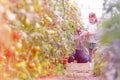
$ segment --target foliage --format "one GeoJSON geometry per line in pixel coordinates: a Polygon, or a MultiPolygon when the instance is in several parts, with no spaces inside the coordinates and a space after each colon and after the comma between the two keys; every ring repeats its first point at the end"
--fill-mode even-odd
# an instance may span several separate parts
{"type": "MultiPolygon", "coordinates": [[[[99,50],[96,52],[99,54],[96,54],[100,56],[98,57],[96,57],[95,60],[99,59],[97,60],[102,63],[99,63],[95,62],[98,64],[95,64],[95,68],[97,66],[99,71],[98,71],[99,73],[103,72],[103,74],[99,74],[105,77],[103,78],[106,80],[116,80],[120,78],[119,76],[120,76],[119,74],[120,70],[120,53],[119,55],[120,49],[119,51],[120,43],[119,45],[120,41],[120,25],[119,27],[120,23],[119,24],[120,20],[120,10],[119,12],[120,6],[119,8],[120,3],[119,0],[115,0],[117,1],[106,1],[107,5],[106,3],[105,7],[108,6],[110,7],[106,8],[106,14],[105,12],[103,19],[104,17],[104,19],[101,24],[101,26],[102,26],[100,30],[103,33],[100,35],[100,39],[99,50]],[[100,65],[102,64],[105,63],[102,67],[100,65]],[[103,57],[104,55],[104,59],[103,57]]],[[[96,71],[98,70],[96,69],[95,69],[96,71]]]]}
{"type": "Polygon", "coordinates": [[[2,7],[3,11],[1,14],[3,17],[4,21],[1,21],[1,24],[5,24],[5,27],[4,25],[0,28],[5,28],[4,32],[1,32],[0,34],[4,34],[2,35],[4,36],[0,35],[3,39],[3,41],[1,37],[0,44],[1,49],[0,52],[1,52],[0,57],[0,71],[5,73],[0,74],[1,79],[6,80],[35,80],[40,77],[44,76],[62,74],[62,70],[67,62],[67,55],[73,51],[74,49],[74,41],[73,37],[74,27],[73,27],[75,23],[80,23],[79,17],[79,13],[77,10],[77,6],[69,0],[68,1],[64,0],[18,0],[20,1],[12,0],[0,0],[0,7],[2,7]]]}

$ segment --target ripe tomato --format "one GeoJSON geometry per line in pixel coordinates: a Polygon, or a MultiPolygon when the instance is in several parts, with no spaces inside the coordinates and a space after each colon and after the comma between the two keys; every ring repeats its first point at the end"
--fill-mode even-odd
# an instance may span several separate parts
{"type": "Polygon", "coordinates": [[[33,62],[29,63],[28,62],[28,66],[30,69],[34,69],[35,67],[35,63],[33,62]]]}
{"type": "Polygon", "coordinates": [[[68,61],[67,55],[64,53],[62,54],[61,55],[60,63],[62,64],[66,64],[68,61]]]}
{"type": "Polygon", "coordinates": [[[68,61],[68,59],[62,59],[60,63],[62,64],[66,64],[68,61]]]}
{"type": "Polygon", "coordinates": [[[0,61],[2,61],[3,57],[4,56],[0,55],[0,61]]]}
{"type": "Polygon", "coordinates": [[[38,52],[40,48],[39,46],[36,46],[30,50],[32,51],[30,52],[34,53],[38,52]]]}
{"type": "Polygon", "coordinates": [[[6,58],[8,58],[12,57],[13,54],[7,49],[6,48],[5,53],[6,58]]]}
{"type": "Polygon", "coordinates": [[[12,39],[14,40],[18,40],[20,36],[20,33],[16,31],[13,31],[12,34],[12,39]]]}

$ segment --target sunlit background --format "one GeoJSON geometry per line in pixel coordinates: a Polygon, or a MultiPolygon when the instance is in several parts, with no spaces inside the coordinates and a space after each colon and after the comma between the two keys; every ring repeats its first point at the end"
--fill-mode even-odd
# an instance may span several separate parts
{"type": "MultiPolygon", "coordinates": [[[[65,71],[68,67],[67,64],[69,64],[68,61],[68,57],[72,54],[74,53],[75,47],[75,42],[74,38],[75,28],[77,23],[83,24],[83,28],[89,25],[88,18],[88,14],[92,12],[96,13],[99,22],[97,26],[98,27],[99,27],[97,34],[99,41],[95,54],[94,61],[94,67],[90,68],[89,66],[85,64],[83,70],[87,70],[87,74],[89,74],[88,71],[90,71],[90,75],[92,75],[91,71],[92,72],[98,75],[103,77],[103,79],[98,79],[101,80],[120,80],[120,24],[120,0],[5,0],[0,0],[0,80],[42,80],[39,78],[43,77],[44,78],[50,76],[54,76],[65,75],[65,71]],[[86,69],[86,68],[93,69],[92,71],[86,69]],[[103,1],[104,1],[104,6],[103,5],[103,1]],[[103,8],[104,8],[104,12],[103,13],[103,8]],[[73,2],[75,1],[76,3],[73,2]]],[[[71,77],[73,80],[75,79],[80,80],[93,80],[95,79],[89,79],[90,77],[85,75],[84,79],[82,79],[82,76],[77,76],[79,75],[73,72],[75,71],[73,66],[78,65],[75,61],[75,65],[70,65],[73,67],[71,73],[68,71],[69,75],[67,75],[65,80],[72,80],[67,78],[71,77]],[[76,75],[74,75],[72,73],[73,73],[76,75]]],[[[82,70],[78,67],[78,71],[76,71],[76,72],[81,74],[82,70]]],[[[44,79],[47,80],[53,80],[52,78],[50,79],[44,79]]]]}
{"type": "Polygon", "coordinates": [[[88,25],[88,15],[91,11],[92,12],[96,13],[98,20],[100,20],[103,12],[103,0],[75,0],[75,1],[78,5],[80,9],[81,13],[82,22],[83,22],[85,26],[88,25]]]}

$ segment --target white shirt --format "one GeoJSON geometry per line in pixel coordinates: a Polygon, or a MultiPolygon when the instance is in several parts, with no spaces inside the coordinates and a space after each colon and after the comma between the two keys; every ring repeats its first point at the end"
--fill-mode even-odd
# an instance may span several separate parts
{"type": "Polygon", "coordinates": [[[88,32],[92,33],[94,35],[90,35],[88,41],[90,43],[96,43],[98,41],[95,39],[97,28],[97,24],[89,24],[87,27],[88,32]]]}

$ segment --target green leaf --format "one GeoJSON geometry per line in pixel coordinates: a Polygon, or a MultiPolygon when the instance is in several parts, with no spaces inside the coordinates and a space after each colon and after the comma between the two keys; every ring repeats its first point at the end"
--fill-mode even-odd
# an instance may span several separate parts
{"type": "Polygon", "coordinates": [[[73,23],[75,22],[69,21],[69,26],[73,28],[75,24],[73,23]]]}
{"type": "Polygon", "coordinates": [[[25,28],[26,26],[27,30],[31,30],[32,29],[32,25],[30,23],[29,19],[26,18],[25,23],[25,28]]]}

